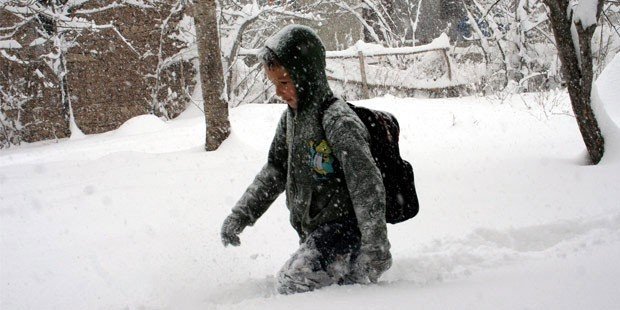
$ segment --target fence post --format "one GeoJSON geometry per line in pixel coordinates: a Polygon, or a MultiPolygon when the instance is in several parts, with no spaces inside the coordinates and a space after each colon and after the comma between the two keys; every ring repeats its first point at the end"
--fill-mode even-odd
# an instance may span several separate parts
{"type": "Polygon", "coordinates": [[[366,74],[365,69],[365,63],[364,56],[362,52],[363,51],[358,51],[358,55],[360,66],[360,71],[362,83],[362,88],[364,99],[368,99],[370,97],[366,74]]]}
{"type": "Polygon", "coordinates": [[[442,49],[442,53],[446,62],[447,66],[448,76],[449,80],[452,80],[452,72],[451,65],[448,54],[446,49],[442,49]]]}

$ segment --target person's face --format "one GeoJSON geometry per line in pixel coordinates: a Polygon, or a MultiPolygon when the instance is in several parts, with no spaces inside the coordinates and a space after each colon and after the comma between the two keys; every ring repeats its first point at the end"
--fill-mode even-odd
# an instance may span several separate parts
{"type": "Polygon", "coordinates": [[[265,70],[268,78],[274,84],[276,91],[276,95],[286,102],[292,109],[297,109],[297,102],[298,104],[296,89],[293,81],[287,70],[281,66],[276,66],[269,68],[265,66],[265,70]]]}

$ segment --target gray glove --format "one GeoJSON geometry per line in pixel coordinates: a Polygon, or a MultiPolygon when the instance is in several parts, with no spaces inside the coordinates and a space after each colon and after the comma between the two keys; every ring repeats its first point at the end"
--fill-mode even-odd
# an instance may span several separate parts
{"type": "Polygon", "coordinates": [[[392,258],[389,251],[366,251],[362,250],[362,251],[354,263],[354,271],[357,283],[370,283],[368,282],[376,283],[382,274],[390,268],[392,264],[392,258]]]}
{"type": "Polygon", "coordinates": [[[240,246],[240,240],[238,235],[242,232],[247,225],[236,213],[231,213],[224,221],[221,230],[221,237],[223,245],[226,246],[230,245],[235,246],[240,246]]]}

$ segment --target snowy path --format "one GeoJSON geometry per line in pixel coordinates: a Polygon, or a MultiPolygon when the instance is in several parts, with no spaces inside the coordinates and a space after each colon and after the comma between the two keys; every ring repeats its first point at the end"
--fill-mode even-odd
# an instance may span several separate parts
{"type": "Polygon", "coordinates": [[[620,269],[616,264],[620,253],[620,163],[612,157],[595,167],[580,164],[584,149],[574,118],[562,114],[569,109],[565,95],[555,107],[540,108],[541,94],[512,98],[502,103],[484,98],[437,99],[433,100],[378,98],[362,104],[394,112],[401,123],[402,155],[414,163],[422,213],[412,221],[389,227],[395,263],[376,286],[331,287],[312,293],[290,296],[274,295],[273,275],[296,247],[296,237],[289,225],[282,196],[256,225],[244,231],[240,248],[222,248],[218,235],[221,222],[263,163],[282,105],[247,105],[232,110],[233,134],[217,152],[203,153],[203,118],[189,113],[181,119],[166,123],[146,116],[136,119],[114,132],[55,144],[39,143],[0,152],[0,308],[5,309],[456,309],[613,309],[620,303],[620,269]]]}

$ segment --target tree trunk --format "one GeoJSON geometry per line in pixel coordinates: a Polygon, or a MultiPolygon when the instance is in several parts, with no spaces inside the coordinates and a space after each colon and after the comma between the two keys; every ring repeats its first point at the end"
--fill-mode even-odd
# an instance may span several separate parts
{"type": "MultiPolygon", "coordinates": [[[[567,16],[567,10],[570,0],[543,0],[549,8],[549,17],[554,34],[563,71],[574,113],[581,133],[590,157],[591,162],[595,164],[599,163],[604,153],[604,140],[599,126],[591,106],[591,94],[593,78],[591,39],[596,28],[596,23],[584,29],[580,23],[575,23],[579,42],[573,43],[571,28],[573,21],[572,16],[567,16]],[[579,44],[579,51],[575,49],[575,44],[579,44]]],[[[602,9],[602,0],[598,0],[597,19],[602,9]]]]}
{"type": "Polygon", "coordinates": [[[224,81],[220,47],[219,43],[218,26],[216,12],[217,5],[215,0],[197,0],[194,5],[194,14],[196,30],[198,54],[199,54],[201,85],[204,103],[204,109],[206,124],[206,136],[205,149],[208,151],[216,150],[221,144],[230,134],[230,125],[228,117],[228,104],[223,98],[224,81]]]}

